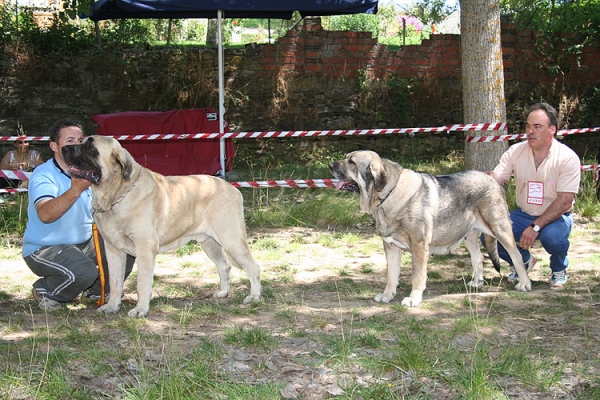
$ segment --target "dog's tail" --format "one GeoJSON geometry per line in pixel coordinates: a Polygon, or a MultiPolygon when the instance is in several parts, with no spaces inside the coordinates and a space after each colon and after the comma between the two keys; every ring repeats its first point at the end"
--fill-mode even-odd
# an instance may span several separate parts
{"type": "Polygon", "coordinates": [[[492,236],[484,234],[484,241],[486,249],[496,271],[500,273],[500,261],[498,251],[497,239],[492,236]]]}

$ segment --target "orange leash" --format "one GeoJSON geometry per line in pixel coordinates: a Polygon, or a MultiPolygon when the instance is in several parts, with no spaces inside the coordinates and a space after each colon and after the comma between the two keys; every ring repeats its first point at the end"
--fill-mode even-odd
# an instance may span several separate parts
{"type": "Polygon", "coordinates": [[[101,252],[100,241],[100,236],[95,223],[93,223],[92,226],[93,238],[96,255],[98,269],[101,287],[101,292],[100,299],[96,301],[97,306],[100,307],[106,303],[105,293],[106,281],[105,273],[104,264],[101,252]]]}

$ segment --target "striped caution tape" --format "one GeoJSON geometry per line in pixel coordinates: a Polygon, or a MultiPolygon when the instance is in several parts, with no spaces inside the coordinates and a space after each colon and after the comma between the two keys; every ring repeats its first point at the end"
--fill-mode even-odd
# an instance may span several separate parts
{"type": "MultiPolygon", "coordinates": [[[[506,135],[496,136],[469,136],[464,139],[468,142],[495,142],[507,140],[515,140],[527,138],[527,134],[523,133],[521,134],[506,135]]],[[[600,127],[593,128],[580,128],[574,129],[560,130],[557,132],[557,136],[562,136],[578,134],[582,133],[595,132],[600,132],[600,127]]]]}
{"type": "MultiPolygon", "coordinates": [[[[197,139],[243,139],[301,137],[345,136],[404,134],[435,132],[470,131],[497,130],[507,130],[507,123],[480,123],[478,124],[455,124],[437,127],[378,129],[331,130],[291,131],[268,131],[246,132],[208,133],[182,134],[157,134],[135,135],[106,135],[121,141],[158,140],[197,139]]],[[[49,140],[49,136],[28,136],[24,140],[33,141],[45,141],[49,140]]],[[[23,140],[23,138],[18,136],[0,136],[0,140],[10,141],[14,141],[18,139],[23,140]]]]}

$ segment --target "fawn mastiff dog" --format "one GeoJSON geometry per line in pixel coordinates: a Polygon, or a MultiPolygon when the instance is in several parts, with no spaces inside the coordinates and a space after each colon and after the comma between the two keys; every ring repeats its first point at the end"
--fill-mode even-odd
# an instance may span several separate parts
{"type": "Polygon", "coordinates": [[[334,177],[338,179],[337,189],[359,192],[361,209],[374,217],[378,231],[382,237],[387,264],[387,284],[383,292],[373,297],[376,302],[389,302],[394,298],[399,280],[402,251],[406,250],[412,252],[412,289],[410,295],[402,300],[402,305],[413,307],[420,305],[426,285],[428,258],[430,254],[444,254],[456,249],[464,240],[470,255],[473,268],[473,278],[468,285],[480,288],[483,284],[483,261],[478,242],[480,231],[483,235],[489,255],[496,270],[500,270],[497,241],[501,243],[510,255],[519,277],[516,289],[520,291],[531,291],[531,283],[513,237],[509,213],[503,189],[493,178],[480,171],[468,171],[442,176],[432,176],[407,169],[370,151],[354,151],[343,160],[332,162],[329,166],[334,177]]]}
{"type": "Polygon", "coordinates": [[[205,252],[216,264],[220,279],[220,289],[214,292],[213,297],[221,298],[228,296],[231,266],[223,253],[223,249],[232,261],[243,268],[250,280],[250,295],[245,298],[244,304],[259,299],[261,293],[260,268],[251,255],[247,242],[241,193],[224,180],[206,175],[178,176],[164,176],[140,166],[115,138],[101,136],[90,136],[80,144],[63,147],[63,154],[71,175],[92,181],[94,218],[98,228],[104,239],[110,279],[110,299],[98,311],[110,314],[118,312],[122,298],[126,253],[136,257],[138,270],[137,283],[138,300],[136,307],[127,314],[132,317],[145,317],[149,311],[156,254],[180,247],[193,239],[198,241],[205,252]]]}

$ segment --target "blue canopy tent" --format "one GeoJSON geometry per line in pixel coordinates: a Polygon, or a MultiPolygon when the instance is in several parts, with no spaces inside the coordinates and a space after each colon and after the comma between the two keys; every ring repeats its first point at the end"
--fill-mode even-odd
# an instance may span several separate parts
{"type": "MultiPolygon", "coordinates": [[[[86,16],[94,21],[110,19],[158,19],[217,18],[218,24],[219,111],[219,119],[220,133],[224,133],[224,107],[222,25],[222,18],[266,18],[291,19],[294,11],[298,11],[303,16],[322,16],[364,13],[373,14],[377,12],[378,0],[100,0],[93,3],[92,13],[86,16]]],[[[225,172],[225,145],[222,139],[221,144],[221,161],[223,177],[225,172]]]]}
{"type": "Polygon", "coordinates": [[[198,18],[217,18],[217,12],[221,10],[226,18],[264,18],[291,19],[293,11],[299,11],[302,16],[320,16],[365,13],[373,14],[377,12],[378,0],[100,0],[93,3],[93,11],[88,17],[94,21],[109,19],[136,18],[170,18],[175,19],[198,18]]]}

